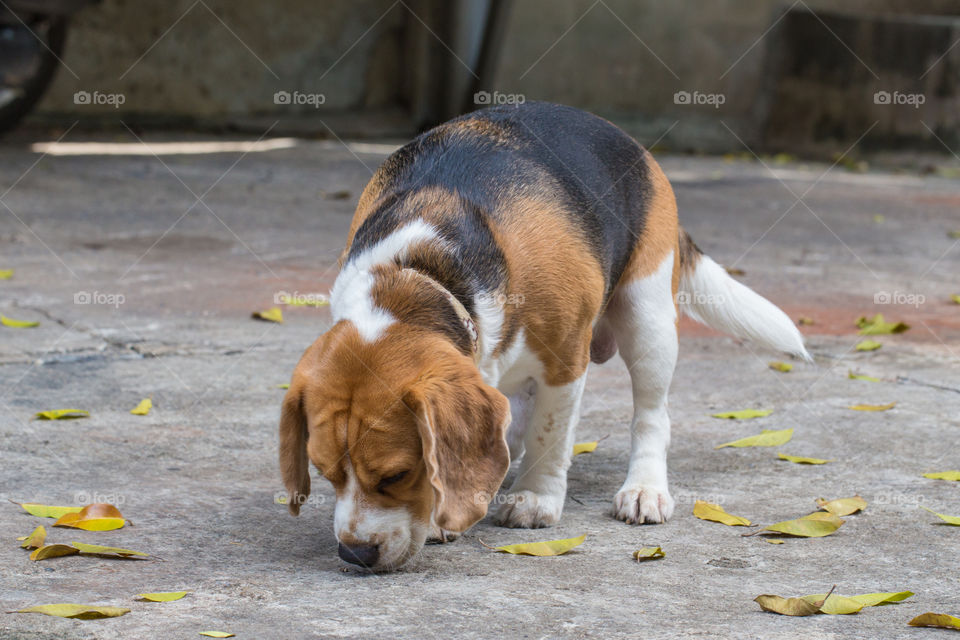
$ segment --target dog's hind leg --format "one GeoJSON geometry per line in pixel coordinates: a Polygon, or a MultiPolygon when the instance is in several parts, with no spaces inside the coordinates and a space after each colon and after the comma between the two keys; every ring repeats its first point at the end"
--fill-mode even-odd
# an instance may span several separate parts
{"type": "Polygon", "coordinates": [[[656,270],[648,276],[621,283],[615,291],[606,312],[622,357],[628,368],[632,384],[634,412],[631,424],[631,452],[627,477],[614,499],[614,514],[616,518],[631,523],[658,523],[666,521],[673,513],[674,503],[668,491],[666,454],[670,439],[670,421],[667,411],[667,397],[677,358],[676,310],[673,299],[674,254],[670,252],[656,270]]]}

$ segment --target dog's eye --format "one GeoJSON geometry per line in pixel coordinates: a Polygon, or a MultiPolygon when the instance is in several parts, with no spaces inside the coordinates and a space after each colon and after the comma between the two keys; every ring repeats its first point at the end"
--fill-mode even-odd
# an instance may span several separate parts
{"type": "Polygon", "coordinates": [[[378,489],[381,490],[388,486],[396,483],[400,481],[408,474],[404,471],[382,479],[378,485],[378,489]]]}

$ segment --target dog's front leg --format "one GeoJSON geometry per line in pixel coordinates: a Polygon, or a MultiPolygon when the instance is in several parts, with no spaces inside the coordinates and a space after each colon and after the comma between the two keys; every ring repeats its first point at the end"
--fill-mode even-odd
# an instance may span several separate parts
{"type": "Polygon", "coordinates": [[[525,450],[516,479],[508,493],[503,496],[495,520],[499,524],[510,527],[537,528],[550,526],[558,522],[564,505],[567,481],[567,471],[570,465],[575,427],[579,418],[580,402],[586,378],[585,372],[578,379],[565,385],[551,386],[541,382],[537,386],[531,418],[523,439],[525,450]]]}

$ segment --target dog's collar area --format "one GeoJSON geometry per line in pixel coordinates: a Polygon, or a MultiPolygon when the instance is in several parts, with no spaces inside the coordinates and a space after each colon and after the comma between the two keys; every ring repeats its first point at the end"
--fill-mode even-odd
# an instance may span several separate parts
{"type": "Polygon", "coordinates": [[[409,267],[405,267],[401,269],[401,273],[410,274],[422,280],[431,286],[440,293],[450,304],[460,321],[468,335],[470,340],[471,355],[476,362],[479,358],[479,332],[476,324],[463,304],[446,288],[433,278],[426,274],[409,267]]]}

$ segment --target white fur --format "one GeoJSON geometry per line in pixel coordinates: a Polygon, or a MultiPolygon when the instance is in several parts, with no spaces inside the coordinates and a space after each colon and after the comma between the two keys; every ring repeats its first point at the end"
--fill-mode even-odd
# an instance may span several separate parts
{"type": "Polygon", "coordinates": [[[418,219],[394,231],[375,245],[368,248],[346,263],[337,278],[330,295],[331,312],[334,322],[347,319],[353,323],[364,340],[372,342],[378,339],[389,326],[395,322],[395,318],[389,312],[374,305],[371,292],[374,281],[371,271],[376,265],[389,264],[398,258],[403,258],[411,245],[425,241],[437,240],[438,236],[436,229],[422,220],[418,219]]]}
{"type": "Polygon", "coordinates": [[[804,346],[802,336],[788,316],[775,305],[733,278],[720,266],[707,256],[701,256],[692,273],[682,276],[677,297],[678,307],[692,319],[739,338],[754,340],[764,346],[791,354],[807,361],[812,360],[804,346]]]}
{"type": "Polygon", "coordinates": [[[334,513],[334,530],[338,541],[347,540],[352,544],[362,543],[379,546],[379,559],[373,569],[388,569],[401,565],[423,545],[430,527],[415,520],[405,508],[384,509],[372,506],[365,501],[351,463],[347,460],[346,468],[347,480],[345,489],[338,495],[334,513]]]}
{"type": "Polygon", "coordinates": [[[666,455],[670,440],[670,421],[667,411],[667,397],[677,358],[676,312],[672,300],[673,255],[672,251],[653,274],[620,287],[614,292],[606,314],[622,357],[631,377],[634,405],[634,413],[631,425],[631,453],[627,477],[614,499],[614,516],[630,523],[664,522],[672,515],[674,503],[668,491],[666,455]]]}

